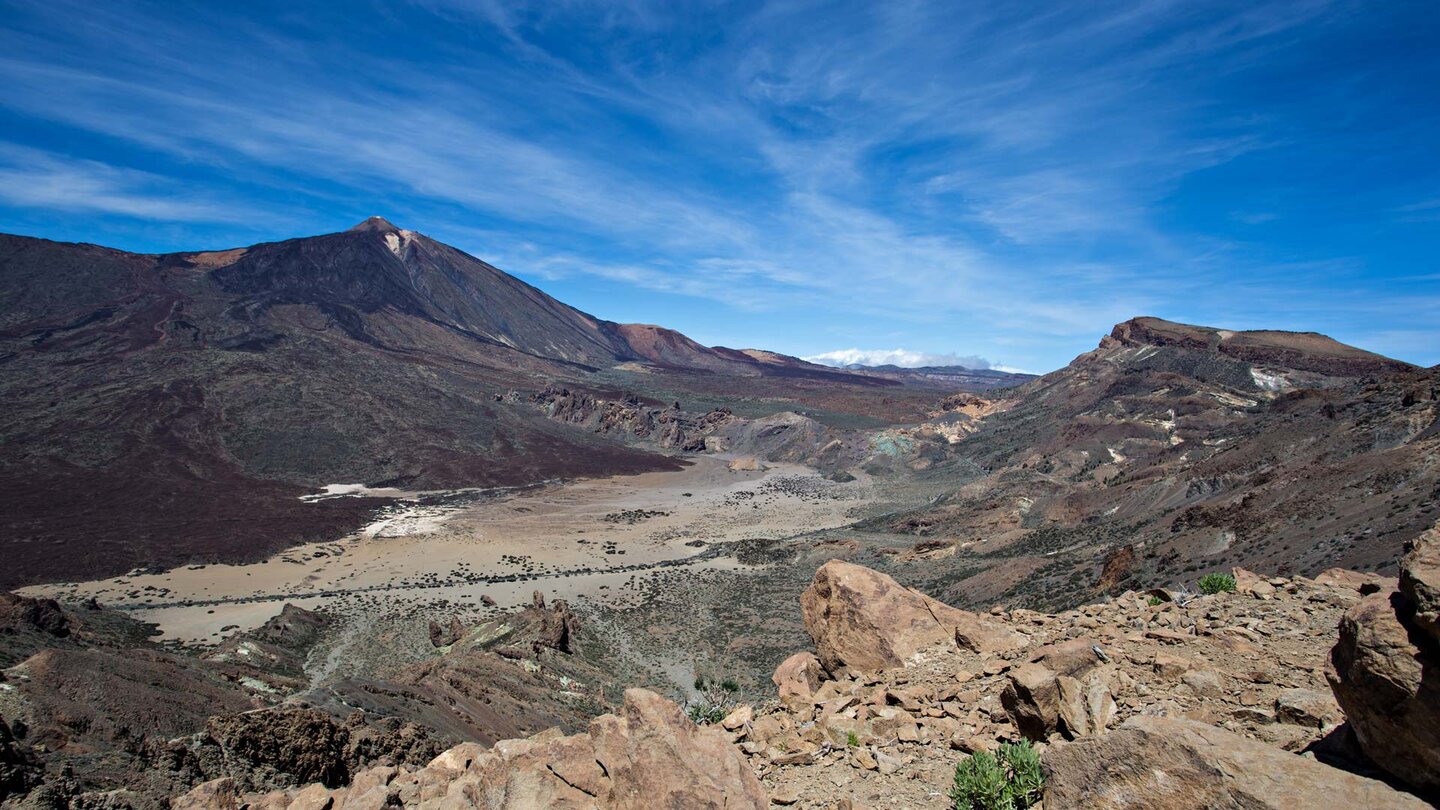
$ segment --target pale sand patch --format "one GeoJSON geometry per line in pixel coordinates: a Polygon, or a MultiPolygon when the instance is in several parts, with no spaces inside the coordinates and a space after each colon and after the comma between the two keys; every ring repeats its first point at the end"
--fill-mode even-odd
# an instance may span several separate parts
{"type": "MultiPolygon", "coordinates": [[[[260,563],[181,568],[163,573],[27,588],[23,592],[76,600],[94,596],[106,605],[133,609],[135,617],[158,624],[165,638],[212,643],[235,629],[251,629],[277,613],[286,600],[310,609],[334,603],[384,605],[443,599],[478,606],[484,594],[506,607],[524,604],[537,588],[552,597],[622,603],[632,598],[639,567],[697,557],[711,544],[759,537],[781,538],[849,524],[851,511],[875,497],[867,478],[839,485],[800,465],[774,464],[763,470],[730,470],[728,456],[700,456],[685,470],[596,479],[512,492],[479,500],[422,504],[400,501],[364,530],[345,540],[296,547],[260,563]],[[510,581],[477,581],[506,576],[510,581]]],[[[685,566],[734,567],[731,558],[701,558],[685,566]]]]}
{"type": "Polygon", "coordinates": [[[322,492],[300,496],[301,501],[310,502],[339,497],[369,497],[392,498],[412,497],[419,494],[394,488],[374,488],[358,483],[352,484],[329,484],[322,488],[322,492]]]}

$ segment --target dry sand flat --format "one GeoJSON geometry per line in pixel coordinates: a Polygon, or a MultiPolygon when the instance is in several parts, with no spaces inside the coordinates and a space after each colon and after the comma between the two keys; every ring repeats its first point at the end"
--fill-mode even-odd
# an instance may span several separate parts
{"type": "Polygon", "coordinates": [[[874,495],[866,480],[837,485],[803,466],[779,464],[760,470],[730,470],[728,457],[702,456],[684,470],[588,480],[482,496],[473,492],[398,502],[363,530],[344,540],[296,547],[256,564],[192,566],[161,573],[28,588],[24,592],[73,599],[95,598],[157,624],[166,638],[190,642],[217,642],[225,633],[256,627],[288,601],[308,608],[341,606],[348,613],[443,601],[479,609],[483,594],[503,608],[526,602],[536,588],[551,596],[623,604],[642,591],[635,581],[658,566],[731,566],[734,559],[718,556],[710,545],[759,537],[776,538],[845,525],[874,495]]]}

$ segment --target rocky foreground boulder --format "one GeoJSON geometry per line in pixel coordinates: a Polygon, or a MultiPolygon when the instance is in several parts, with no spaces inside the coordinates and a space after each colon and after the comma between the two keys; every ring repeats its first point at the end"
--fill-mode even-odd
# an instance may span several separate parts
{"type": "Polygon", "coordinates": [[[898,667],[920,650],[937,645],[952,647],[956,644],[976,652],[998,652],[1019,647],[1025,640],[1005,627],[970,612],[956,609],[913,589],[906,588],[887,575],[840,560],[831,560],[818,569],[812,582],[800,598],[805,627],[815,644],[817,657],[827,672],[834,673],[842,669],[877,670],[898,667]]]}
{"type": "Polygon", "coordinates": [[[586,733],[564,736],[556,729],[522,740],[503,740],[488,750],[469,742],[445,752],[420,769],[377,767],[358,772],[346,787],[331,789],[321,784],[264,794],[241,795],[230,779],[210,781],[171,802],[173,810],[240,810],[244,808],[306,809],[402,806],[518,810],[543,807],[558,810],[648,810],[653,807],[740,810],[769,808],[769,798],[740,754],[721,730],[696,727],[676,704],[644,689],[627,690],[621,712],[595,717],[586,733]]]}
{"type": "Polygon", "coordinates": [[[1430,806],[1418,798],[1397,792],[1382,782],[1357,776],[1202,722],[1178,718],[1136,716],[1110,734],[1052,746],[1042,759],[1046,777],[1045,808],[1089,808],[1093,810],[1294,810],[1298,808],[1388,808],[1421,810],[1430,806]]]}
{"type": "Polygon", "coordinates": [[[1375,764],[1408,785],[1431,794],[1440,793],[1440,639],[1436,635],[1437,594],[1440,590],[1440,530],[1431,529],[1410,543],[1401,566],[1400,588],[1370,594],[1346,613],[1339,627],[1339,641],[1332,650],[1327,678],[1364,752],[1375,764]]]}
{"type": "Polygon", "coordinates": [[[1154,595],[1134,592],[1058,614],[997,608],[968,618],[1018,645],[975,651],[934,629],[943,623],[909,613],[917,607],[944,616],[949,610],[875,572],[831,563],[817,573],[806,610],[825,610],[823,623],[810,620],[817,654],[796,653],[773,674],[782,700],[738,708],[722,722],[776,803],[806,808],[944,807],[958,765],[981,751],[995,752],[1002,744],[1029,737],[1054,775],[1042,799],[1046,810],[1099,807],[1217,808],[1426,807],[1394,786],[1337,768],[1333,763],[1364,769],[1347,743],[1342,714],[1325,681],[1326,658],[1341,618],[1383,579],[1335,574],[1324,583],[1306,578],[1251,575],[1244,593],[1154,595]],[[867,659],[887,664],[868,670],[853,663],[878,650],[892,654],[867,659]],[[864,631],[884,639],[866,647],[864,631]],[[844,664],[826,671],[826,657],[844,664]]]}
{"type": "Polygon", "coordinates": [[[1057,733],[1069,739],[1105,732],[1116,716],[1118,708],[1110,688],[1117,669],[1094,639],[1084,637],[1042,648],[1031,655],[1028,661],[1008,672],[1008,682],[1001,694],[1001,702],[1020,732],[1032,741],[1043,741],[1057,733]]]}
{"type": "MultiPolygon", "coordinates": [[[[443,808],[764,808],[771,804],[819,810],[944,806],[958,766],[977,754],[1026,737],[1034,741],[1048,779],[1042,796],[1045,808],[1414,808],[1428,805],[1394,786],[1333,766],[1368,767],[1351,756],[1340,706],[1326,689],[1326,661],[1338,625],[1352,624],[1357,640],[1388,617],[1401,634],[1361,648],[1429,636],[1406,631],[1393,604],[1380,602],[1409,598],[1373,577],[1251,577],[1243,592],[1200,595],[1176,592],[1163,599],[1130,590],[1108,601],[1052,615],[997,607],[982,615],[955,610],[865,568],[832,561],[818,571],[803,605],[817,653],[795,653],[773,675],[781,699],[737,706],[716,725],[696,727],[674,703],[644,690],[629,690],[621,711],[594,719],[585,733],[567,736],[555,728],[524,739],[464,743],[419,766],[388,762],[307,786],[247,788],[241,777],[208,781],[172,802],[176,810],[344,810],[408,806],[443,808]]],[[[480,628],[469,635],[512,647],[514,639],[480,628]]],[[[335,760],[298,758],[286,772],[335,760]]],[[[304,731],[307,718],[296,714],[284,727],[304,731]]],[[[1410,742],[1436,750],[1412,728],[1410,742]]]]}
{"type": "Polygon", "coordinates": [[[1434,641],[1440,644],[1440,523],[1411,542],[1400,566],[1399,585],[1413,611],[1413,626],[1425,632],[1434,641]]]}

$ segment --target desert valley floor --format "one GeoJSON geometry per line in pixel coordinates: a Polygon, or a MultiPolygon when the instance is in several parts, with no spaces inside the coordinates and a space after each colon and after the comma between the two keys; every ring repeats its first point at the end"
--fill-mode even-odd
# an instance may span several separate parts
{"type": "MultiPolygon", "coordinates": [[[[22,593],[74,602],[92,598],[159,627],[161,640],[206,646],[261,625],[287,603],[343,616],[350,627],[334,643],[362,647],[380,640],[392,622],[460,615],[467,621],[502,613],[530,602],[533,591],[576,602],[581,610],[640,607],[664,573],[746,569],[736,558],[733,546],[748,540],[784,540],[845,526],[873,510],[881,498],[868,476],[840,483],[804,466],[722,456],[697,456],[682,470],[547,484],[509,490],[466,490],[422,493],[333,485],[307,498],[350,497],[361,493],[395,497],[365,529],[340,540],[296,547],[255,564],[194,565],[156,573],[135,572],[110,579],[29,587],[22,593]]],[[[689,662],[676,662],[671,670],[676,688],[692,679],[689,662]]],[[[351,661],[368,656],[331,651],[333,659],[351,661]]],[[[408,657],[401,649],[385,648],[399,659],[408,657]]],[[[321,665],[318,675],[335,674],[321,665]]]]}

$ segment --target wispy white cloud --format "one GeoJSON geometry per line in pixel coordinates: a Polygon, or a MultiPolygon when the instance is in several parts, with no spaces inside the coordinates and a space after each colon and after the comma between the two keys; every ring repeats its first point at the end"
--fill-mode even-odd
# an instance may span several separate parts
{"type": "Polygon", "coordinates": [[[173,179],[147,172],[112,166],[98,161],[76,158],[0,141],[0,201],[24,208],[110,214],[131,218],[169,222],[231,222],[252,218],[256,212],[248,206],[219,200],[210,191],[193,189],[173,179]]]}
{"type": "MultiPolygon", "coordinates": [[[[1251,319],[1272,310],[1305,312],[1292,292],[1308,270],[1303,260],[1252,255],[1242,243],[1176,229],[1165,214],[1174,194],[1198,173],[1286,145],[1270,110],[1238,115],[1215,104],[1213,84],[1284,52],[1304,28],[1346,21],[1348,0],[1191,5],[1120,0],[1078,5],[911,2],[843,6],[799,2],[713,9],[659,2],[504,3],[493,0],[429,0],[332,21],[359,28],[341,38],[322,24],[264,27],[214,6],[182,15],[124,2],[99,6],[58,1],[26,12],[50,22],[52,37],[17,24],[0,31],[0,105],[14,113],[90,132],[214,176],[371,213],[376,199],[425,219],[404,224],[437,233],[511,271],[563,284],[581,280],[714,302],[722,312],[790,314],[799,330],[833,322],[914,325],[902,344],[939,343],[1029,366],[1052,364],[1117,321],[1144,313],[1251,319]],[[367,46],[411,36],[413,49],[367,46]]],[[[114,162],[77,164],[72,159],[39,181],[16,165],[0,191],[15,206],[77,205],[128,216],[206,218],[245,208],[114,162]]],[[[1433,212],[1422,204],[1392,214],[1425,223],[1433,212]]],[[[1233,219],[1258,222],[1279,204],[1266,199],[1262,213],[1235,213],[1233,219]]]]}

